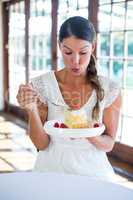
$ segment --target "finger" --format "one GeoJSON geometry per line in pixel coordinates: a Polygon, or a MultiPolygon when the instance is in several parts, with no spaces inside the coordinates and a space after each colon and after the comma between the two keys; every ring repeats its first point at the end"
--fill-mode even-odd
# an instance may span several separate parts
{"type": "Polygon", "coordinates": [[[31,100],[36,101],[37,101],[38,98],[36,94],[30,93],[19,93],[21,94],[17,95],[17,98],[18,102],[31,100]]]}
{"type": "Polygon", "coordinates": [[[32,86],[31,84],[21,84],[19,87],[18,93],[19,92],[21,92],[23,90],[28,90],[28,89],[32,91],[32,90],[36,91],[35,90],[32,86]]]}
{"type": "Polygon", "coordinates": [[[20,95],[22,94],[26,96],[37,96],[39,95],[35,92],[37,91],[33,91],[25,90],[27,91],[23,91],[20,95]]]}
{"type": "Polygon", "coordinates": [[[34,89],[31,84],[24,84],[26,85],[22,85],[18,88],[21,90],[26,89],[34,90],[34,89]]]}
{"type": "Polygon", "coordinates": [[[28,86],[24,86],[19,89],[21,91],[27,91],[25,90],[33,91],[37,91],[35,89],[28,86]]]}
{"type": "Polygon", "coordinates": [[[38,93],[37,96],[39,101],[43,102],[44,101],[42,96],[38,93]]]}
{"type": "Polygon", "coordinates": [[[27,97],[26,99],[25,97],[23,101],[27,102],[31,101],[29,102],[33,101],[31,102],[37,102],[37,98],[35,97],[27,97]]]}
{"type": "Polygon", "coordinates": [[[27,84],[20,84],[19,87],[23,87],[27,84]]]}
{"type": "Polygon", "coordinates": [[[25,105],[32,103],[37,103],[37,99],[33,98],[35,99],[31,98],[29,99],[23,99],[25,100],[19,99],[18,102],[21,107],[27,106],[25,105]]]}
{"type": "Polygon", "coordinates": [[[27,86],[31,89],[33,89],[33,87],[32,83],[28,83],[27,86]]]}
{"type": "Polygon", "coordinates": [[[19,86],[19,90],[20,89],[26,86],[26,84],[20,84],[19,86]]]}

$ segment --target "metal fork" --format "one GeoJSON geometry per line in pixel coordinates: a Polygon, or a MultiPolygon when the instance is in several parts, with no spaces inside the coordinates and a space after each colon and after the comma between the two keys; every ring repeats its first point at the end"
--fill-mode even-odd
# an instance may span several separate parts
{"type": "Polygon", "coordinates": [[[46,101],[50,102],[52,105],[64,107],[64,108],[68,107],[68,106],[64,104],[51,101],[52,100],[47,97],[45,97],[46,101]]]}

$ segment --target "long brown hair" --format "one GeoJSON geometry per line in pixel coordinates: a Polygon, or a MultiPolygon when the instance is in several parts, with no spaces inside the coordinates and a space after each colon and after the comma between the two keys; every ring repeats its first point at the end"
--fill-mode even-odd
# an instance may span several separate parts
{"type": "Polygon", "coordinates": [[[96,66],[96,60],[93,54],[92,53],[90,60],[89,64],[88,64],[86,76],[88,83],[91,84],[92,88],[94,88],[96,91],[96,96],[97,98],[96,103],[93,109],[92,114],[92,118],[94,119],[98,119],[99,115],[100,107],[100,100],[101,102],[104,96],[104,91],[102,87],[101,86],[100,82],[98,78],[96,66]]]}

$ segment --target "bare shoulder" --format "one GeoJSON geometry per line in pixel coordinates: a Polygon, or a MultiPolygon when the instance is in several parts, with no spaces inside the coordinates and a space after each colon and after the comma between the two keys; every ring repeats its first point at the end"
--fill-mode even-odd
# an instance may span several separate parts
{"type": "Polygon", "coordinates": [[[115,111],[119,112],[121,107],[122,101],[122,99],[121,92],[112,103],[111,105],[106,108],[105,109],[104,111],[106,112],[115,111]]]}

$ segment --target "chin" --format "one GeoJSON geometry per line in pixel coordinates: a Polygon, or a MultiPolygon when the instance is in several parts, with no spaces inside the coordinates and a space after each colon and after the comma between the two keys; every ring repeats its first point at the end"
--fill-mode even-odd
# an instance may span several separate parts
{"type": "Polygon", "coordinates": [[[82,72],[75,72],[71,71],[71,75],[72,74],[75,76],[81,76],[82,74],[82,72]]]}
{"type": "Polygon", "coordinates": [[[75,72],[71,70],[71,73],[75,76],[84,76],[86,73],[85,72],[80,70],[80,71],[75,72]]]}

